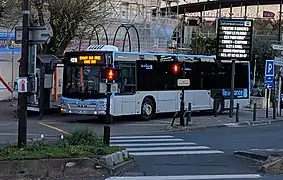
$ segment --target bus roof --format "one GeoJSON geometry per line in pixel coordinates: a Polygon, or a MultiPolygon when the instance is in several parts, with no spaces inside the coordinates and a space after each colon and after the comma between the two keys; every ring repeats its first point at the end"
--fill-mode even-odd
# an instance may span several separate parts
{"type": "MultiPolygon", "coordinates": [[[[80,51],[83,52],[111,52],[113,53],[115,57],[115,61],[134,61],[139,60],[142,56],[147,60],[157,60],[155,56],[160,56],[166,58],[166,56],[174,57],[178,57],[179,62],[180,61],[200,61],[198,60],[205,62],[214,62],[217,56],[213,55],[193,55],[177,53],[171,53],[151,52],[127,52],[119,51],[118,47],[117,47],[113,45],[90,45],[87,49],[86,51],[80,51]]],[[[237,61],[235,62],[242,63],[248,63],[248,61],[237,61]]],[[[231,60],[224,60],[226,61],[221,61],[224,62],[231,62],[231,60]]],[[[70,53],[78,53],[76,52],[67,52],[70,53]]]]}

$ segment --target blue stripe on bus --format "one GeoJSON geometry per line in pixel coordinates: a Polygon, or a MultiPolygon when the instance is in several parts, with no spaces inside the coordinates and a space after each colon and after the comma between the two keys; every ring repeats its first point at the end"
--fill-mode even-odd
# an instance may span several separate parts
{"type": "MultiPolygon", "coordinates": [[[[81,99],[75,98],[68,98],[61,96],[61,100],[64,101],[72,102],[75,101],[81,101],[81,99]]],[[[106,102],[106,98],[102,98],[98,99],[85,99],[83,100],[89,102],[98,101],[105,100],[106,102]]],[[[115,93],[112,93],[111,96],[112,99],[115,95],[115,93]]]]}
{"type": "Polygon", "coordinates": [[[0,33],[0,39],[2,40],[6,40],[8,36],[8,35],[9,34],[9,36],[11,39],[15,39],[15,33],[4,33],[2,33],[4,32],[0,33]]]}
{"type": "MultiPolygon", "coordinates": [[[[75,98],[67,98],[62,96],[61,99],[61,100],[66,101],[72,102],[73,101],[81,101],[81,99],[75,98]]],[[[106,100],[106,98],[101,98],[99,99],[84,99],[84,101],[89,101],[87,102],[92,101],[97,101],[106,100]]]]}
{"type": "Polygon", "coordinates": [[[171,54],[163,53],[147,52],[112,52],[115,54],[124,54],[139,55],[152,55],[167,56],[175,56],[182,57],[201,58],[216,58],[216,56],[215,55],[211,56],[201,55],[193,55],[177,54],[171,54]]]}

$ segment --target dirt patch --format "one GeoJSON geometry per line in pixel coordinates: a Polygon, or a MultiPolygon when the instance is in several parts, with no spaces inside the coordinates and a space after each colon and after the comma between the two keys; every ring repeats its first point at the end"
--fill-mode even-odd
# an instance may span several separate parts
{"type": "Polygon", "coordinates": [[[13,162],[5,161],[0,161],[0,175],[1,179],[42,179],[71,179],[77,177],[83,178],[84,177],[105,177],[108,173],[108,169],[104,168],[92,161],[85,159],[43,159],[41,160],[34,160],[12,161],[13,162]]]}

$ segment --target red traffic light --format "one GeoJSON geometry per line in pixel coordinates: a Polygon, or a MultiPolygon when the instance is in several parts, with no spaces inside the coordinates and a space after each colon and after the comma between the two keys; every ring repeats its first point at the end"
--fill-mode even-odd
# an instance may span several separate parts
{"type": "Polygon", "coordinates": [[[176,63],[174,65],[173,63],[172,69],[174,74],[176,74],[180,72],[180,65],[176,63]]]}
{"type": "Polygon", "coordinates": [[[108,81],[113,81],[116,77],[116,72],[114,68],[110,67],[109,66],[106,70],[106,77],[108,81]]]}

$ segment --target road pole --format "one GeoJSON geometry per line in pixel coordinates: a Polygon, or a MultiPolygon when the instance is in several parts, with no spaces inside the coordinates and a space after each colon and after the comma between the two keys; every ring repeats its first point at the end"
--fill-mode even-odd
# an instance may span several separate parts
{"type": "Polygon", "coordinates": [[[111,83],[109,82],[107,82],[107,92],[106,109],[106,124],[104,126],[104,144],[108,146],[110,145],[110,125],[112,121],[112,117],[110,113],[110,109],[111,87],[111,83]]]}
{"type": "Polygon", "coordinates": [[[281,78],[282,72],[281,74],[282,67],[281,67],[279,72],[279,76],[278,89],[278,93],[277,108],[277,116],[280,116],[281,106],[280,108],[281,100],[281,95],[282,91],[281,93],[282,81],[282,76],[281,78]]]}
{"type": "Polygon", "coordinates": [[[276,101],[276,83],[275,78],[274,76],[273,83],[273,96],[272,107],[273,105],[272,118],[275,119],[276,119],[276,104],[277,106],[276,101]]]}
{"type": "Polygon", "coordinates": [[[266,118],[268,118],[269,114],[269,90],[267,87],[266,92],[266,118]]]}
{"type": "Polygon", "coordinates": [[[232,62],[231,75],[231,87],[230,100],[230,104],[229,117],[232,118],[234,110],[234,93],[235,77],[235,61],[233,58],[232,62]]]}
{"type": "MultiPolygon", "coordinates": [[[[28,77],[28,69],[29,49],[29,0],[23,0],[23,18],[22,25],[23,23],[22,40],[22,56],[20,61],[19,76],[22,77],[28,77]]],[[[26,145],[27,133],[27,94],[28,93],[24,92],[18,94],[18,109],[19,107],[18,114],[19,121],[18,128],[18,147],[21,147],[26,145]]]]}
{"type": "MultiPolygon", "coordinates": [[[[182,86],[181,94],[180,101],[181,99],[180,106],[180,126],[185,126],[184,114],[185,112],[185,104],[184,99],[185,93],[184,95],[185,88],[186,87],[182,86]]],[[[185,62],[183,62],[182,65],[182,78],[185,78],[185,62]]]]}

